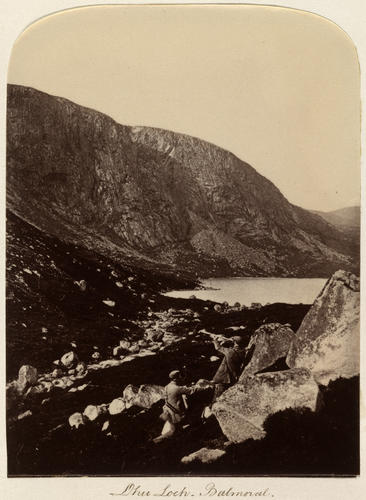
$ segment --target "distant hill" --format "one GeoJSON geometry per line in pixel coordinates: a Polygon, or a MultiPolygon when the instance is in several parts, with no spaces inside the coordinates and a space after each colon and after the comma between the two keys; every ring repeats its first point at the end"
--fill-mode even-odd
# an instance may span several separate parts
{"type": "Polygon", "coordinates": [[[352,206],[328,212],[316,211],[312,212],[320,216],[328,222],[343,231],[354,234],[359,236],[360,228],[360,206],[352,206]]]}
{"type": "Polygon", "coordinates": [[[160,129],[123,126],[101,113],[27,87],[8,85],[7,143],[7,205],[14,213],[43,231],[64,241],[82,246],[123,263],[132,263],[138,267],[188,273],[193,276],[328,276],[340,268],[358,272],[358,241],[315,214],[289,203],[273,183],[261,175],[252,167],[229,152],[200,139],[160,129]]]}
{"type": "Polygon", "coordinates": [[[328,212],[316,211],[312,211],[319,215],[333,225],[342,227],[346,226],[351,227],[360,227],[360,206],[352,206],[328,212]]]}

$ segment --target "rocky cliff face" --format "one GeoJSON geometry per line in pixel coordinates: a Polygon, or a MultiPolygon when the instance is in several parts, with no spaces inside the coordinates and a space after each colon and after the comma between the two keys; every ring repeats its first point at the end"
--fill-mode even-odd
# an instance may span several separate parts
{"type": "Polygon", "coordinates": [[[197,275],[327,276],[339,267],[356,271],[358,266],[357,244],[318,216],[289,203],[273,184],[231,153],[199,139],[163,130],[143,127],[129,127],[118,124],[106,115],[77,105],[65,99],[54,97],[27,87],[9,85],[8,93],[7,158],[7,198],[9,208],[32,224],[49,233],[122,261],[137,262],[142,266],[182,269],[197,275]]]}

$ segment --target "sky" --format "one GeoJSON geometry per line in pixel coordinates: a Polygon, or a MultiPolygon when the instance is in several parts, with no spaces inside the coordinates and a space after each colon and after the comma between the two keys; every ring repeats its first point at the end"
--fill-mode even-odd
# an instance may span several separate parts
{"type": "Polygon", "coordinates": [[[273,182],[290,202],[308,209],[328,211],[359,204],[360,186],[360,80],[356,49],[347,35],[333,23],[315,15],[295,10],[257,6],[119,6],[78,8],[49,16],[29,26],[16,41],[9,64],[8,82],[28,86],[69,99],[107,114],[121,124],[154,126],[199,137],[231,151],[273,182]]]}

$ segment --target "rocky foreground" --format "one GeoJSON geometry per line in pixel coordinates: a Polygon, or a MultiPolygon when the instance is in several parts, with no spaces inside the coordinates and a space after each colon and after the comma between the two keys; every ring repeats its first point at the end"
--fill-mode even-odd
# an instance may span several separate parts
{"type": "MultiPolygon", "coordinates": [[[[162,302],[156,294],[155,309],[146,308],[118,335],[119,339],[109,348],[96,345],[87,350],[79,350],[77,341],[72,341],[56,360],[43,364],[44,370],[28,364],[21,365],[17,378],[9,381],[7,388],[8,410],[8,458],[10,475],[163,474],[357,474],[359,469],[358,451],[359,297],[359,280],[353,274],[338,271],[327,283],[312,306],[277,304],[247,308],[222,307],[196,299],[162,302]],[[219,362],[207,331],[229,336],[242,335],[251,353],[251,358],[237,384],[228,389],[212,407],[213,416],[203,421],[200,414],[212,397],[211,379],[219,362]],[[159,416],[168,372],[176,368],[183,370],[188,384],[196,383],[200,389],[190,400],[190,417],[184,429],[170,440],[155,446],[151,440],[159,434],[162,426],[159,416]]],[[[116,308],[115,301],[109,297],[107,307],[116,308]]]]}

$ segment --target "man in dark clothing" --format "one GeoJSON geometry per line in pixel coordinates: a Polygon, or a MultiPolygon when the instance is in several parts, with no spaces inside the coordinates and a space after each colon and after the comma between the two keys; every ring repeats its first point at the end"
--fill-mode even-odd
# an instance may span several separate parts
{"type": "Polygon", "coordinates": [[[243,342],[241,337],[236,336],[221,343],[220,344],[216,338],[213,341],[215,348],[218,352],[224,355],[223,359],[215,375],[211,381],[215,383],[214,401],[231,385],[237,382],[241,374],[243,368],[246,352],[245,348],[242,348],[243,342]]]}

